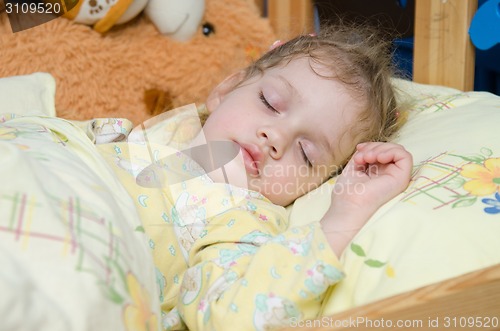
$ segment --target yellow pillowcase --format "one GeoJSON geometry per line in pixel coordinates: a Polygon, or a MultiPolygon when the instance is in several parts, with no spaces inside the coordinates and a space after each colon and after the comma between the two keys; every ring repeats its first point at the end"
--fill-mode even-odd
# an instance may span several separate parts
{"type": "MultiPolygon", "coordinates": [[[[412,153],[414,160],[414,167],[411,184],[404,192],[380,208],[354,239],[341,258],[348,277],[332,290],[323,310],[323,314],[330,314],[404,292],[488,266],[500,263],[500,179],[500,141],[498,137],[498,124],[500,120],[500,97],[488,93],[476,92],[466,93],[443,87],[422,85],[405,81],[396,81],[397,86],[415,101],[406,123],[395,140],[412,153]]],[[[292,226],[322,218],[330,203],[331,181],[298,200],[289,208],[292,226]]]]}

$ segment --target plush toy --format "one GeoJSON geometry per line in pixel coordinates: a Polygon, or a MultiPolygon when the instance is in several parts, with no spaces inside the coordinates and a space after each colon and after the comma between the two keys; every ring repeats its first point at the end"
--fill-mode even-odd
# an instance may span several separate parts
{"type": "Polygon", "coordinates": [[[163,35],[167,35],[178,40],[185,41],[189,40],[195,33],[202,19],[205,8],[205,0],[149,0],[147,5],[145,8],[145,13],[163,35]]]}
{"type": "Polygon", "coordinates": [[[129,21],[140,13],[144,9],[147,4],[148,0],[79,0],[75,6],[63,16],[78,23],[93,25],[95,30],[101,33],[107,32],[110,28],[116,24],[121,24],[129,21]]]}
{"type": "Polygon", "coordinates": [[[142,13],[127,23],[113,26],[105,35],[97,32],[90,27],[64,18],[58,18],[42,25],[12,34],[6,15],[0,16],[0,77],[27,74],[38,71],[48,72],[56,78],[56,107],[57,115],[64,118],[81,120],[99,117],[125,117],[137,124],[166,109],[192,103],[203,103],[212,88],[228,75],[241,68],[267,50],[276,38],[268,20],[261,17],[253,0],[206,0],[204,13],[201,22],[196,31],[187,41],[182,42],[162,34],[154,24],[142,13]]]}
{"type": "Polygon", "coordinates": [[[115,25],[126,23],[138,15],[144,10],[145,15],[149,18],[161,33],[177,40],[186,41],[190,39],[195,33],[200,24],[205,8],[205,0],[80,0],[74,8],[64,15],[66,18],[71,19],[78,23],[92,25],[95,30],[101,33],[105,33],[115,25]]]}

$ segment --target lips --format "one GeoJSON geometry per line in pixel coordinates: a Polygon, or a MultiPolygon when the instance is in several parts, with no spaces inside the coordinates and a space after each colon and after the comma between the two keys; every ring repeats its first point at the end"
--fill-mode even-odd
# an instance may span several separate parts
{"type": "Polygon", "coordinates": [[[258,165],[262,158],[262,154],[257,146],[248,144],[239,144],[242,154],[246,171],[251,175],[255,176],[259,175],[259,170],[258,165]]]}

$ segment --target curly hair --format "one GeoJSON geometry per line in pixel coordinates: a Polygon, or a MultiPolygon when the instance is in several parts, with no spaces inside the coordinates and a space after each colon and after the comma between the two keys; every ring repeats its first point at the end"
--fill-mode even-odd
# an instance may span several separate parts
{"type": "MultiPolygon", "coordinates": [[[[300,35],[272,49],[245,69],[242,83],[255,76],[263,73],[269,68],[284,66],[294,59],[306,57],[329,72],[330,76],[321,75],[316,71],[314,72],[324,78],[337,80],[344,84],[355,100],[361,100],[362,107],[359,111],[360,114],[354,126],[345,130],[354,138],[351,155],[357,143],[365,141],[388,141],[402,124],[402,116],[403,107],[398,104],[394,87],[392,82],[396,72],[392,62],[390,42],[387,38],[383,38],[381,32],[371,26],[349,25],[343,23],[327,26],[322,26],[318,34],[300,35]]],[[[345,165],[348,159],[340,165],[345,165]]]]}

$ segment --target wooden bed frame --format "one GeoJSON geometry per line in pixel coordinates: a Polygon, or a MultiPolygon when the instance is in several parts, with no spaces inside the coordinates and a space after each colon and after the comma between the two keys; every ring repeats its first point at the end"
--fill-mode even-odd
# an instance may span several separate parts
{"type": "MultiPolygon", "coordinates": [[[[361,321],[365,319],[378,322],[385,321],[386,326],[392,323],[392,330],[500,330],[500,326],[494,323],[480,327],[475,323],[486,316],[500,318],[500,264],[435,284],[336,314],[329,319],[321,319],[310,321],[299,327],[289,328],[285,330],[373,330],[390,329],[375,325],[348,323],[350,321],[361,321]],[[413,324],[405,327],[395,327],[398,320],[413,324]],[[437,318],[441,322],[438,328],[433,325],[437,318]],[[472,327],[468,324],[473,318],[477,318],[472,327]],[[443,324],[445,320],[451,323],[447,326],[443,324]],[[337,321],[345,321],[344,325],[337,321]]],[[[469,38],[468,28],[478,5],[477,0],[415,0],[415,15],[413,80],[419,83],[448,86],[465,91],[473,90],[474,70],[474,48],[469,38]]],[[[313,0],[268,0],[266,9],[269,19],[279,38],[284,40],[296,34],[314,31],[313,0]]],[[[266,3],[262,0],[255,0],[262,8],[266,3]]]]}
{"type": "MultiPolygon", "coordinates": [[[[473,89],[474,67],[474,48],[468,37],[468,28],[478,5],[478,0],[415,0],[415,7],[414,80],[420,83],[449,86],[465,91],[473,89]]],[[[279,39],[285,40],[291,36],[314,31],[313,0],[267,0],[267,15],[279,39]]],[[[265,0],[255,0],[260,7],[264,10],[265,0]]]]}

